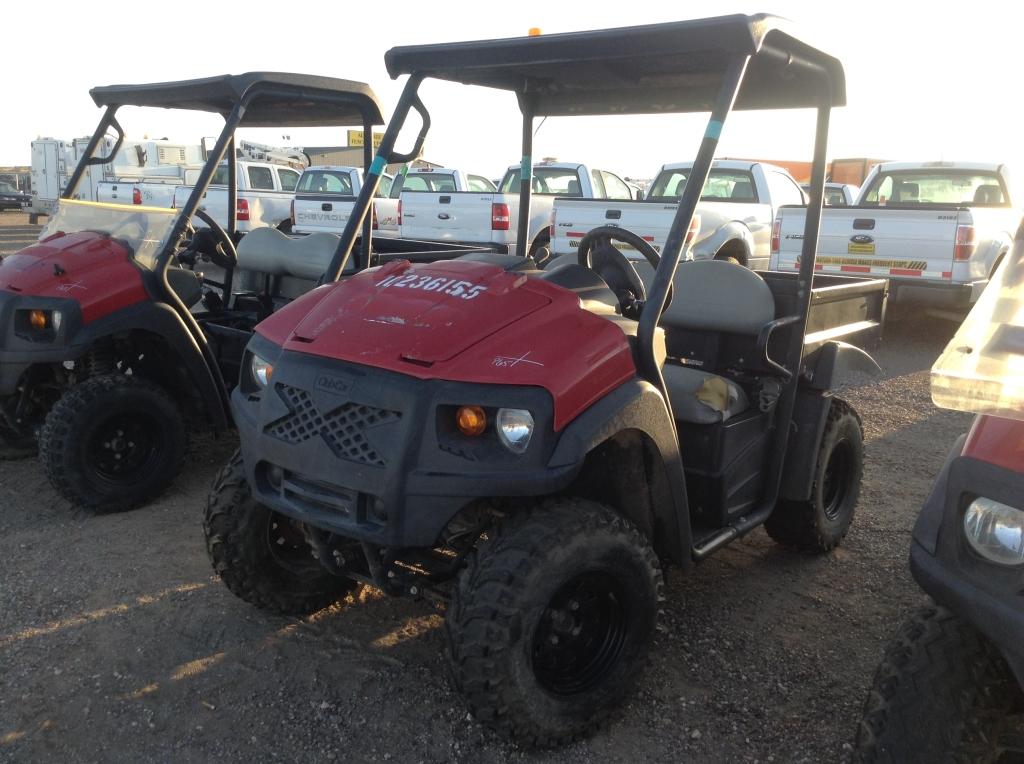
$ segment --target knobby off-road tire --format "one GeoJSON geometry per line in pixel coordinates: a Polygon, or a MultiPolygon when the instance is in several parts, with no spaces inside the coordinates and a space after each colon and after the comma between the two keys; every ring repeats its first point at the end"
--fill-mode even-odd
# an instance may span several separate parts
{"type": "Polygon", "coordinates": [[[632,687],[646,661],[664,585],[657,558],[644,536],[632,524],[601,504],[577,499],[554,499],[511,515],[473,552],[459,578],[446,619],[453,681],[476,718],[502,735],[525,745],[544,746],[569,742],[590,732],[619,704],[632,687]]]}
{"type": "Polygon", "coordinates": [[[833,398],[818,453],[810,499],[805,501],[780,500],[764,526],[769,536],[780,544],[807,552],[825,552],[837,547],[848,531],[853,518],[859,494],[864,460],[863,431],[859,417],[850,405],[838,398],[833,398]]]}
{"type": "Polygon", "coordinates": [[[993,645],[972,626],[941,607],[931,606],[915,612],[886,650],[867,698],[857,734],[853,761],[900,764],[958,762],[977,764],[993,764],[1002,760],[1024,761],[1024,700],[1009,667],[993,645]]]}
{"type": "Polygon", "coordinates": [[[183,464],[187,440],[185,423],[179,407],[167,392],[154,382],[131,375],[112,374],[90,378],[69,389],[52,408],[45,420],[39,436],[39,452],[41,463],[52,486],[73,505],[96,511],[115,512],[128,510],[142,505],[161,494],[177,476],[183,464]]]}
{"type": "Polygon", "coordinates": [[[207,551],[213,568],[230,591],[243,600],[257,607],[283,615],[305,615],[327,607],[358,587],[357,582],[331,574],[313,556],[300,528],[296,524],[255,501],[251,496],[240,454],[236,452],[217,476],[207,502],[204,524],[207,551]]]}

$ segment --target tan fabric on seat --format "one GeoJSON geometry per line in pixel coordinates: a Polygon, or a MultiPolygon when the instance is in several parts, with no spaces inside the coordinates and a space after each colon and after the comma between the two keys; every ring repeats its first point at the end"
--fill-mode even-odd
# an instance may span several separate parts
{"type": "Polygon", "coordinates": [[[670,363],[663,366],[662,371],[674,417],[678,420],[700,424],[712,424],[726,421],[749,408],[749,400],[741,387],[727,378],[705,372],[695,368],[670,363]],[[722,400],[714,401],[722,394],[722,400]]]}

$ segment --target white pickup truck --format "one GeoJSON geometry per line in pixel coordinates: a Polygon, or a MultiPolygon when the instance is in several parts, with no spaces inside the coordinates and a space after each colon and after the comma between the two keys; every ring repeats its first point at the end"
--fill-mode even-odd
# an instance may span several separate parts
{"type": "MultiPolygon", "coordinates": [[[[465,191],[421,192],[402,191],[399,203],[399,226],[401,238],[488,246],[500,251],[513,251],[517,238],[516,222],[519,205],[520,165],[509,167],[500,184],[500,190],[480,191],[471,188],[465,191]]],[[[532,254],[549,243],[551,211],[556,197],[632,199],[632,193],[624,181],[616,175],[602,170],[592,170],[579,163],[543,162],[533,167],[533,176],[528,251],[532,254]]]]}
{"type": "Polygon", "coordinates": [[[96,201],[117,204],[170,208],[174,205],[175,192],[178,186],[193,186],[202,167],[168,166],[165,172],[159,172],[164,168],[148,168],[147,174],[139,177],[125,176],[115,179],[100,181],[96,186],[96,201]]]}
{"type": "MultiPolygon", "coordinates": [[[[243,234],[260,227],[275,227],[287,232],[291,230],[291,202],[301,173],[295,169],[282,165],[238,160],[237,165],[237,231],[243,234]]],[[[220,165],[215,172],[212,182],[198,208],[207,211],[220,225],[227,227],[227,195],[228,166],[226,162],[220,165]]],[[[183,206],[192,190],[191,186],[180,186],[175,189],[174,207],[183,206]]],[[[202,222],[196,219],[194,225],[201,226],[202,222]]]]}
{"type": "MultiPolygon", "coordinates": [[[[771,228],[777,210],[784,204],[804,204],[804,194],[794,179],[783,169],[770,164],[740,160],[715,160],[695,212],[701,224],[690,250],[694,259],[731,258],[751,268],[763,268],[768,264],[771,228]]],[[[660,252],[668,233],[692,167],[690,162],[665,164],[651,185],[647,199],[640,201],[588,201],[558,198],[553,205],[551,248],[554,256],[575,252],[581,238],[592,229],[609,225],[617,226],[641,236],[660,252]]]]}
{"type": "MultiPolygon", "coordinates": [[[[292,232],[302,234],[325,232],[341,234],[354,208],[355,200],[362,187],[362,171],[357,167],[322,165],[305,168],[299,180],[291,207],[292,232]]],[[[376,205],[387,198],[391,191],[393,180],[392,176],[384,174],[378,187],[373,210],[374,230],[380,235],[377,222],[380,212],[376,205]]],[[[391,236],[397,236],[397,223],[396,230],[391,236]]]]}
{"type": "MultiPolygon", "coordinates": [[[[1004,255],[1009,251],[1022,213],[1011,203],[1009,175],[1004,165],[960,162],[904,163],[889,162],[877,165],[866,179],[857,204],[846,208],[831,207],[823,211],[816,264],[818,270],[828,273],[852,273],[888,278],[890,303],[911,303],[963,309],[975,303],[1004,255]]],[[[780,209],[773,231],[771,269],[796,270],[799,266],[806,209],[798,207],[780,209]]]]}

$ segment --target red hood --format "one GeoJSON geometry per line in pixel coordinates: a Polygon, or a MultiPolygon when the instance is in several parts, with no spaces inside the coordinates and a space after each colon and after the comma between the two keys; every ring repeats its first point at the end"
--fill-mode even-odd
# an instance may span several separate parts
{"type": "Polygon", "coordinates": [[[554,402],[556,431],[594,401],[635,374],[631,353],[620,327],[582,308],[577,294],[542,280],[480,262],[454,260],[413,266],[406,261],[395,262],[314,291],[276,312],[257,327],[259,333],[286,350],[391,370],[414,377],[487,384],[537,386],[549,390],[554,402]]]}
{"type": "Polygon", "coordinates": [[[500,267],[479,263],[462,263],[453,267],[452,261],[416,266],[402,260],[377,270],[355,276],[316,305],[297,325],[289,337],[288,348],[321,355],[358,357],[362,363],[377,365],[401,360],[425,366],[450,360],[490,335],[550,303],[550,299],[530,288],[531,284],[524,275],[505,273],[500,267]]]}
{"type": "Polygon", "coordinates": [[[65,235],[60,233],[0,260],[0,288],[27,295],[72,298],[81,304],[85,324],[123,306],[147,299],[140,273],[131,263],[129,250],[116,240],[96,232],[84,231],[65,235]]]}
{"type": "Polygon", "coordinates": [[[1024,421],[984,415],[976,417],[962,452],[963,456],[969,457],[1024,474],[1024,421]]]}

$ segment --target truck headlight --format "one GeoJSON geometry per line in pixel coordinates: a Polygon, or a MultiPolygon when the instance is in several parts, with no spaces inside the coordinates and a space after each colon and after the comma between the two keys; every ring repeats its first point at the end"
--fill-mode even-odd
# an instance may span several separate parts
{"type": "Polygon", "coordinates": [[[503,408],[498,410],[495,422],[498,436],[503,445],[515,454],[523,454],[528,446],[534,430],[534,418],[529,411],[521,409],[507,409],[503,408]]]}
{"type": "Polygon", "coordinates": [[[1024,511],[1003,503],[984,497],[978,497],[968,506],[964,516],[964,530],[966,538],[972,549],[987,560],[997,564],[1011,566],[1024,564],[1024,511]]]}
{"type": "Polygon", "coordinates": [[[250,369],[252,377],[260,387],[266,387],[271,379],[273,371],[273,365],[265,359],[254,353],[251,360],[250,369]]]}

